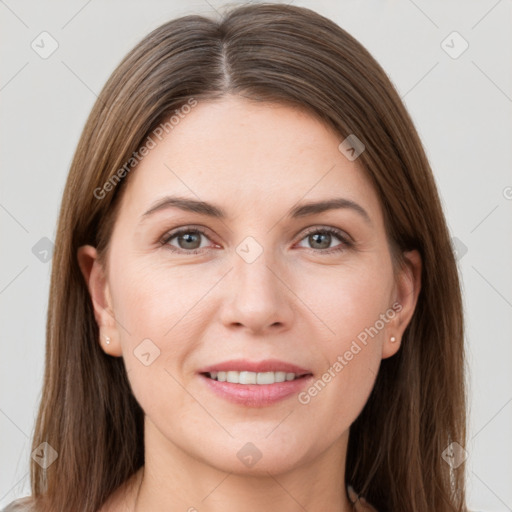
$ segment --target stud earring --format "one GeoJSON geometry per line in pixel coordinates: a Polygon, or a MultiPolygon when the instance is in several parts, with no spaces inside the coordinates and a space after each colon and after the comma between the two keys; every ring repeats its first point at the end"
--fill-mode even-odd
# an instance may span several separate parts
{"type": "Polygon", "coordinates": [[[396,340],[397,339],[393,336],[391,336],[390,341],[392,343],[394,343],[396,340]]]}
{"type": "Polygon", "coordinates": [[[106,340],[106,344],[110,344],[110,338],[107,336],[105,336],[106,340]]]}

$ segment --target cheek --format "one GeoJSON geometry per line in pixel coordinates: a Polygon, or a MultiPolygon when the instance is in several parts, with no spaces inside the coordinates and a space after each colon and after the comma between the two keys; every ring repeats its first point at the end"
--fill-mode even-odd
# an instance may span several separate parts
{"type": "Polygon", "coordinates": [[[372,326],[389,307],[389,299],[391,287],[390,273],[386,271],[385,264],[372,263],[363,265],[358,261],[351,264],[343,265],[337,268],[333,267],[320,268],[312,272],[305,269],[301,272],[295,275],[297,294],[311,309],[327,330],[330,346],[338,345],[340,349],[349,341],[355,337],[366,328],[372,326]]]}
{"type": "Polygon", "coordinates": [[[391,281],[387,278],[382,265],[363,268],[344,268],[327,276],[315,275],[315,287],[305,288],[303,293],[307,295],[306,303],[314,305],[316,313],[324,325],[329,326],[328,334],[318,344],[318,350],[322,355],[324,367],[312,383],[299,398],[300,403],[311,410],[307,420],[314,426],[319,422],[325,425],[331,425],[332,435],[336,435],[350,426],[363,408],[372,389],[378,372],[381,359],[381,344],[385,330],[381,315],[390,309],[388,302],[391,281]]]}
{"type": "Polygon", "coordinates": [[[355,421],[363,409],[374,386],[377,372],[371,368],[373,358],[371,353],[362,351],[350,361],[339,362],[330,365],[323,374],[318,376],[312,383],[299,397],[299,402],[304,409],[302,416],[307,425],[309,431],[322,433],[322,438],[316,442],[320,445],[327,439],[335,439],[350,428],[351,424],[355,421]]]}
{"type": "MultiPolygon", "coordinates": [[[[307,424],[307,428],[312,431],[321,431],[325,439],[335,439],[348,429],[359,415],[366,403],[373,387],[377,376],[381,359],[379,345],[376,339],[363,343],[356,337],[360,332],[360,319],[346,317],[340,318],[336,326],[339,330],[339,334],[334,341],[324,342],[322,347],[325,363],[324,367],[313,379],[310,386],[298,395],[299,406],[304,408],[304,419],[307,424]]],[[[319,446],[325,441],[318,439],[319,446]]]]}
{"type": "Polygon", "coordinates": [[[199,270],[170,267],[164,268],[160,265],[148,264],[143,261],[125,261],[117,266],[111,276],[114,308],[126,368],[134,394],[146,413],[150,414],[154,408],[157,412],[164,404],[158,404],[159,399],[165,397],[166,408],[171,403],[176,407],[187,408],[187,396],[174,378],[182,382],[181,371],[187,364],[190,354],[196,350],[200,332],[206,328],[201,299],[212,285],[209,278],[198,276],[199,270]]]}
{"type": "Polygon", "coordinates": [[[179,322],[186,315],[188,319],[195,306],[208,289],[209,281],[202,271],[190,267],[174,266],[150,263],[148,258],[141,258],[140,261],[127,262],[117,268],[114,276],[115,304],[116,317],[123,325],[132,337],[153,337],[160,340],[170,337],[174,329],[179,328],[179,322]]]}

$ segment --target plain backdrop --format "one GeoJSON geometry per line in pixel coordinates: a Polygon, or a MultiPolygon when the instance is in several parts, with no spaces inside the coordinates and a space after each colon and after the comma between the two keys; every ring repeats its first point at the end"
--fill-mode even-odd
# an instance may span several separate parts
{"type": "MultiPolygon", "coordinates": [[[[468,451],[468,493],[470,509],[485,511],[512,511],[512,249],[512,54],[511,0],[447,1],[418,0],[374,1],[333,0],[297,1],[293,4],[308,7],[328,17],[357,38],[383,66],[403,99],[417,127],[434,172],[457,253],[464,294],[470,375],[469,384],[470,414],[468,451]]],[[[0,0],[0,70],[1,146],[0,218],[1,234],[0,297],[1,318],[0,399],[0,508],[19,496],[30,495],[29,478],[30,442],[41,391],[45,348],[45,328],[51,260],[51,244],[55,239],[56,221],[66,176],[81,130],[100,89],[123,56],[145,35],[165,21],[186,14],[209,13],[226,5],[219,1],[125,1],[74,0],[49,2],[0,0]],[[59,45],[46,59],[32,47],[44,36],[46,52],[59,45]]]]}

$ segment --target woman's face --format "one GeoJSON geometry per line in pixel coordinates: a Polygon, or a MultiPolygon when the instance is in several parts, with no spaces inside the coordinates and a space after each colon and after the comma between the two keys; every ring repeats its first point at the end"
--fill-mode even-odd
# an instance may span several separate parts
{"type": "MultiPolygon", "coordinates": [[[[338,148],[343,139],[315,118],[287,106],[252,103],[236,96],[197,104],[160,140],[156,139],[136,169],[130,172],[111,240],[106,281],[91,246],[82,248],[79,256],[83,270],[93,261],[89,284],[105,352],[123,358],[134,394],[146,414],[146,447],[162,458],[181,456],[230,472],[281,472],[324,456],[328,447],[335,446],[333,463],[339,464],[345,450],[349,427],[363,409],[376,379],[381,359],[392,356],[399,349],[401,336],[413,312],[417,291],[418,260],[411,254],[417,273],[407,271],[395,283],[379,200],[357,159],[351,161],[338,148]],[[238,359],[246,362],[227,364],[234,370],[269,369],[249,365],[268,360],[279,361],[271,369],[289,372],[284,363],[302,368],[310,376],[275,384],[239,384],[214,382],[202,373],[208,367],[238,359]],[[202,204],[188,209],[164,200],[171,197],[202,204]],[[304,207],[327,201],[338,201],[338,208],[304,207]],[[112,338],[109,346],[104,344],[104,335],[112,338]]],[[[282,373],[265,377],[282,379],[282,373]]]]}

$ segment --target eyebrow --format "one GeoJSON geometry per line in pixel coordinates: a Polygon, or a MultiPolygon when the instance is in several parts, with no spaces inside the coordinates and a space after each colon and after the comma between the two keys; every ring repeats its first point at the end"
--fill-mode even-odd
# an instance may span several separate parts
{"type": "MultiPolygon", "coordinates": [[[[143,220],[155,212],[170,208],[177,208],[185,211],[192,212],[218,219],[226,219],[227,215],[221,208],[210,203],[194,199],[176,196],[165,196],[156,202],[141,216],[143,220]]],[[[293,218],[299,218],[324,212],[335,209],[349,209],[359,214],[367,223],[372,224],[370,217],[366,210],[359,204],[351,200],[344,198],[333,198],[320,201],[306,203],[296,206],[289,210],[287,216],[293,218]]]]}

